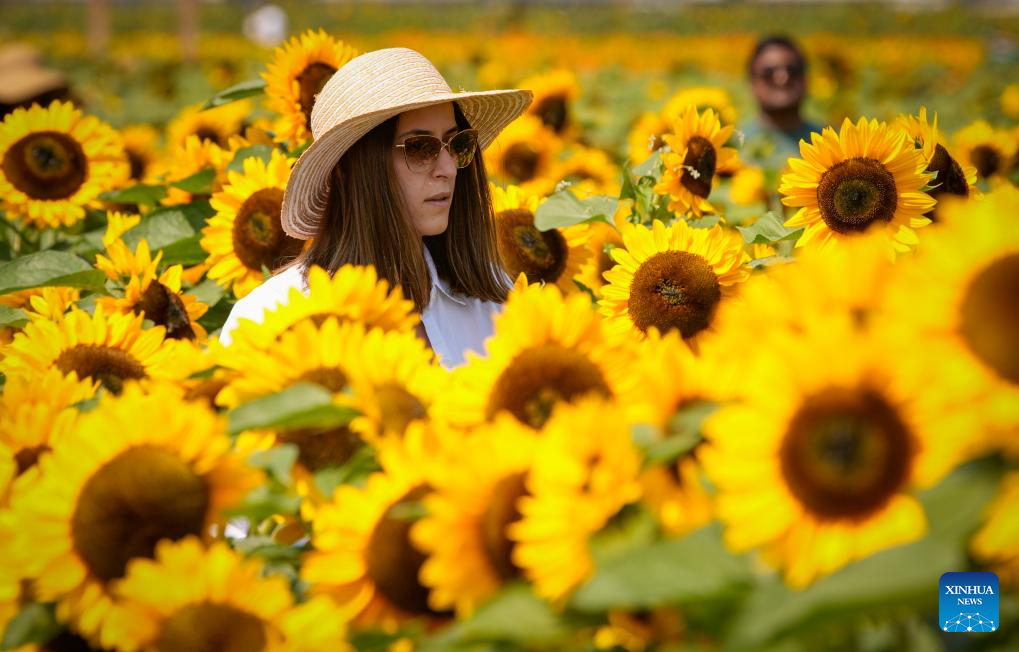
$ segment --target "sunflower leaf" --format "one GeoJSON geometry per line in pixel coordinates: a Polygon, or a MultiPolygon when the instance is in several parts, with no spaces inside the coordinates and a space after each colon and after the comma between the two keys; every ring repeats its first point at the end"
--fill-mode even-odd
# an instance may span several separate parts
{"type": "Polygon", "coordinates": [[[257,144],[239,149],[232,160],[225,169],[243,174],[243,169],[244,161],[249,158],[259,158],[267,163],[271,160],[272,152],[274,151],[272,147],[262,144],[257,144]]]}
{"type": "Polygon", "coordinates": [[[298,457],[299,450],[296,444],[278,444],[266,450],[259,450],[249,456],[248,461],[250,465],[263,469],[270,473],[283,485],[290,485],[291,470],[298,457]]]}
{"type": "Polygon", "coordinates": [[[798,240],[802,232],[803,228],[792,229],[784,225],[782,220],[772,212],[769,211],[756,220],[753,224],[746,226],[739,226],[735,227],[741,234],[746,244],[770,244],[785,240],[798,240]]]}
{"type": "Polygon", "coordinates": [[[73,287],[105,293],[105,274],[81,258],[68,252],[49,250],[26,255],[0,265],[0,295],[27,289],[42,287],[73,287]]]}
{"type": "Polygon", "coordinates": [[[335,405],[332,401],[332,394],[326,389],[316,384],[300,382],[280,392],[242,404],[229,413],[229,433],[235,434],[245,430],[257,428],[270,428],[283,429],[307,427],[338,427],[346,424],[358,414],[351,408],[335,405]]]}
{"type": "Polygon", "coordinates": [[[10,327],[19,328],[25,325],[28,320],[27,316],[22,310],[0,305],[0,327],[10,327]]]}
{"type": "Polygon", "coordinates": [[[8,623],[0,648],[4,650],[12,650],[32,643],[45,644],[57,636],[62,630],[55,617],[55,609],[53,605],[32,602],[27,605],[8,623]]]}
{"type": "Polygon", "coordinates": [[[212,185],[216,175],[216,170],[212,168],[206,168],[183,179],[172,182],[168,185],[192,194],[207,194],[211,193],[212,185]]]}
{"type": "Polygon", "coordinates": [[[137,184],[123,189],[100,193],[99,198],[105,201],[123,204],[133,204],[154,206],[159,204],[162,199],[166,197],[166,187],[162,185],[137,184]]]}
{"type": "Polygon", "coordinates": [[[219,92],[211,98],[202,106],[201,110],[206,110],[234,102],[243,99],[264,93],[265,83],[264,79],[254,79],[243,81],[219,92]]]}
{"type": "Polygon", "coordinates": [[[567,189],[553,194],[539,206],[535,214],[534,221],[535,227],[541,231],[572,226],[578,224],[599,221],[611,223],[619,202],[618,198],[606,196],[594,196],[583,199],[578,198],[567,189]]]}

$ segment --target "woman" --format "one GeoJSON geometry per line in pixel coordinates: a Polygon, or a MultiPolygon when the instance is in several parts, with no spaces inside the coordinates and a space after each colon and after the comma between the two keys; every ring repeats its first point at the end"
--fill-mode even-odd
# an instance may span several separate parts
{"type": "Polygon", "coordinates": [[[225,344],[241,318],[261,321],[263,312],[284,301],[292,286],[306,292],[307,266],[317,264],[334,273],[342,264],[374,265],[381,277],[401,286],[421,316],[419,335],[428,342],[446,368],[462,364],[466,350],[483,351],[483,341],[492,333],[492,316],[504,300],[512,283],[499,264],[487,178],[480,151],[531,104],[532,94],[522,90],[453,93],[435,67],[419,53],[399,47],[360,55],[339,69],[318,94],[310,116],[314,141],[295,164],[284,194],[281,226],[290,237],[313,240],[297,259],[235,304],[219,336],[225,344]]]}

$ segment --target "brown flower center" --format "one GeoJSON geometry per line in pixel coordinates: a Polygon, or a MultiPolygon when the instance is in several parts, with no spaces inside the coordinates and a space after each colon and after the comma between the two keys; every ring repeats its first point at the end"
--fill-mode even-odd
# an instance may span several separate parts
{"type": "Polygon", "coordinates": [[[88,377],[98,381],[110,392],[117,394],[121,393],[125,381],[145,378],[147,374],[140,362],[121,349],[99,345],[88,345],[80,344],[60,352],[54,363],[65,375],[75,371],[81,379],[88,377]]]}
{"type": "Polygon", "coordinates": [[[305,117],[305,125],[308,131],[311,132],[311,114],[316,95],[321,91],[327,81],[337,71],[333,67],[321,62],[315,62],[305,68],[297,77],[299,88],[299,101],[301,110],[305,117]]]}
{"type": "Polygon", "coordinates": [[[528,209],[513,209],[500,212],[497,216],[497,244],[500,256],[508,273],[514,278],[523,271],[530,283],[542,281],[553,283],[561,276],[566,267],[568,255],[568,247],[564,237],[555,229],[540,231],[535,227],[533,214],[528,209]]]}
{"type": "Polygon", "coordinates": [[[325,430],[313,428],[302,428],[279,433],[276,438],[281,442],[295,444],[298,448],[298,460],[301,465],[313,472],[329,467],[341,466],[348,461],[363,444],[361,438],[344,426],[325,430]]]}
{"type": "Polygon", "coordinates": [[[528,181],[535,177],[541,157],[532,147],[525,143],[515,143],[508,148],[503,155],[503,167],[513,182],[519,183],[528,181]]]}
{"type": "Polygon", "coordinates": [[[898,196],[894,177],[879,161],[869,158],[855,157],[837,163],[824,172],[818,184],[817,199],[822,219],[831,230],[838,233],[848,233],[864,231],[875,221],[890,221],[896,212],[898,196]]]}
{"type": "Polygon", "coordinates": [[[143,445],[126,450],[103,465],[87,480],[77,500],[71,523],[71,532],[74,548],[94,576],[104,582],[123,577],[127,563],[135,557],[152,558],[156,543],[163,539],[178,540],[189,535],[201,535],[209,506],[209,489],[204,479],[195,473],[189,464],[172,452],[155,446],[143,445]]]}
{"type": "Polygon", "coordinates": [[[548,343],[529,348],[519,353],[500,375],[492,388],[485,416],[490,420],[503,410],[508,410],[522,423],[536,429],[541,428],[549,418],[555,406],[561,402],[571,402],[592,392],[604,397],[611,397],[612,393],[600,369],[583,353],[552,343],[548,343]]]}
{"type": "Polygon", "coordinates": [[[366,553],[367,574],[384,597],[392,604],[410,613],[434,614],[427,602],[429,590],[418,581],[418,575],[426,556],[411,544],[409,534],[413,521],[401,512],[414,503],[418,503],[429,491],[428,486],[419,486],[410,491],[388,508],[377,524],[370,538],[366,553]]]}
{"type": "Polygon", "coordinates": [[[158,281],[152,281],[140,297],[132,310],[137,314],[142,314],[155,324],[166,327],[166,339],[186,339],[193,340],[195,336],[186,308],[181,297],[158,281]]]}
{"type": "Polygon", "coordinates": [[[42,131],[26,135],[9,147],[3,158],[2,167],[4,175],[20,191],[33,200],[53,200],[70,198],[81,186],[88,176],[88,160],[80,144],[67,134],[53,131],[42,131]]]}
{"type": "Polygon", "coordinates": [[[148,166],[149,157],[146,153],[135,150],[131,148],[126,148],[125,151],[127,155],[130,167],[130,178],[135,181],[140,182],[144,176],[146,170],[148,166]]]}
{"type": "Polygon", "coordinates": [[[16,475],[20,475],[30,468],[36,465],[40,457],[45,453],[49,452],[52,449],[47,445],[42,445],[26,447],[22,448],[15,453],[14,458],[16,466],[16,475]]]}
{"type": "Polygon", "coordinates": [[[164,621],[153,647],[158,652],[259,652],[265,649],[267,641],[264,624],[258,617],[229,605],[205,602],[183,606],[164,621]]]}
{"type": "Polygon", "coordinates": [[[655,254],[642,263],[635,274],[630,286],[628,313],[635,326],[644,333],[653,325],[663,333],[677,328],[684,338],[692,337],[709,326],[721,297],[721,288],[713,269],[703,257],[686,251],[666,251],[655,254]]]}
{"type": "Polygon", "coordinates": [[[532,109],[532,113],[540,117],[543,123],[557,133],[563,133],[569,122],[569,112],[566,98],[560,95],[555,95],[545,98],[532,109]]]}
{"type": "Polygon", "coordinates": [[[488,506],[482,515],[480,521],[482,540],[486,554],[493,568],[502,579],[508,580],[520,575],[520,569],[511,561],[514,542],[508,539],[506,531],[509,525],[521,519],[521,514],[518,508],[519,499],[528,494],[525,483],[525,473],[517,473],[501,479],[492,490],[488,506]]]}
{"type": "Polygon", "coordinates": [[[1019,384],[1019,335],[1016,328],[1019,323],[1019,253],[1012,253],[996,260],[975,275],[968,288],[962,301],[960,331],[963,338],[976,356],[1003,378],[1014,384],[1019,384]]]}
{"type": "Polygon", "coordinates": [[[381,415],[381,428],[383,432],[402,435],[410,423],[415,420],[424,419],[427,415],[427,411],[422,402],[404,387],[395,383],[387,383],[376,389],[376,399],[381,415]]]}
{"type": "Polygon", "coordinates": [[[39,647],[40,652],[110,652],[105,648],[92,647],[86,640],[75,634],[65,630],[39,647]]]}
{"type": "MultiPolygon", "coordinates": [[[[931,197],[938,198],[944,195],[954,195],[965,197],[969,196],[969,188],[961,166],[953,159],[941,144],[937,144],[926,171],[938,173],[933,182],[936,186],[929,191],[931,197]]],[[[935,210],[931,209],[925,216],[933,218],[935,210]]]]}
{"type": "Polygon", "coordinates": [[[283,190],[278,188],[265,188],[257,191],[247,198],[238,211],[233,227],[233,245],[237,256],[245,266],[252,270],[261,271],[263,267],[271,269],[280,263],[297,255],[302,250],[303,242],[284,234],[281,223],[281,214],[283,195],[283,190]]]}
{"type": "Polygon", "coordinates": [[[717,154],[713,145],[709,140],[701,136],[695,135],[690,138],[687,144],[687,152],[683,160],[684,171],[679,182],[689,191],[696,196],[706,198],[710,194],[712,181],[716,169],[717,159],[717,154]]]}
{"type": "Polygon", "coordinates": [[[223,134],[209,126],[205,125],[200,126],[193,132],[200,140],[212,143],[222,147],[226,145],[226,139],[223,134]]]}
{"type": "Polygon", "coordinates": [[[805,399],[790,421],[780,451],[781,470],[790,490],[803,505],[818,518],[863,520],[885,505],[904,484],[909,476],[914,448],[910,431],[895,408],[877,391],[859,388],[847,389],[834,387],[805,399]]]}
{"type": "Polygon", "coordinates": [[[988,145],[979,145],[972,149],[970,156],[972,162],[981,178],[987,178],[998,172],[1002,166],[1003,161],[1000,153],[995,148],[988,145]]]}

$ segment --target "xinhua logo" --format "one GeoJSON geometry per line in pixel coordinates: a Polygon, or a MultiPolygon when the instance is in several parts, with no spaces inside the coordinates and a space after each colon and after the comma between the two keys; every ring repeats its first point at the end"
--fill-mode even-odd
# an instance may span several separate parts
{"type": "Polygon", "coordinates": [[[945,572],[940,579],[939,619],[944,632],[995,632],[999,624],[999,579],[993,572],[945,572]]]}

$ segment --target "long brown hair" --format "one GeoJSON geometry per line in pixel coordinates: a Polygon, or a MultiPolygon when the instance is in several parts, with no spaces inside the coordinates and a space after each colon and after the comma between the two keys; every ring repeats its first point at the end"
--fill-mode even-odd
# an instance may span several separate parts
{"type": "MultiPolygon", "coordinates": [[[[380,277],[400,286],[419,312],[427,306],[431,291],[431,280],[420,244],[424,240],[440,277],[455,291],[464,295],[497,302],[505,301],[509,288],[497,252],[493,210],[485,167],[480,149],[468,167],[457,170],[447,229],[439,235],[420,237],[403,207],[392,163],[392,151],[398,115],[377,126],[360,139],[341,157],[330,178],[330,191],[325,215],[318,234],[307,249],[288,265],[319,265],[332,274],[343,264],[374,265],[380,277]]],[[[460,129],[471,127],[454,101],[454,115],[460,129]]]]}

